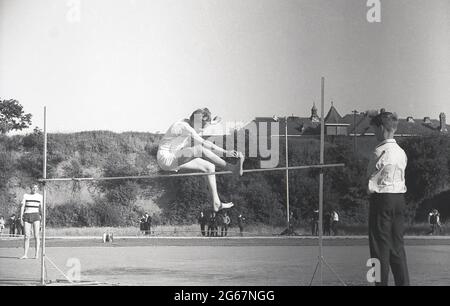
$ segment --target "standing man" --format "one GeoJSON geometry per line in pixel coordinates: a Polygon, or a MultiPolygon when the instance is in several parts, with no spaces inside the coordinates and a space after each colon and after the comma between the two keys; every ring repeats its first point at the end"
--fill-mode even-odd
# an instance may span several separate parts
{"type": "Polygon", "coordinates": [[[210,217],[208,221],[208,236],[211,237],[216,237],[217,235],[217,217],[215,212],[213,210],[210,215],[210,217]]]}
{"type": "Polygon", "coordinates": [[[139,221],[140,230],[141,234],[145,234],[146,230],[145,231],[146,225],[146,218],[144,214],[139,221]]]}
{"type": "Polygon", "coordinates": [[[311,226],[312,236],[317,236],[319,231],[319,210],[314,210],[313,213],[311,220],[311,226]]]}
{"type": "Polygon", "coordinates": [[[146,223],[147,233],[145,234],[151,235],[152,231],[152,218],[147,212],[146,214],[146,223]]]}
{"type": "Polygon", "coordinates": [[[24,254],[20,259],[27,259],[28,257],[29,242],[32,228],[35,240],[35,259],[39,259],[39,253],[40,241],[39,237],[40,227],[41,213],[43,198],[41,194],[37,193],[39,189],[38,184],[32,184],[30,194],[24,194],[23,199],[21,204],[20,217],[21,222],[24,228],[24,254]]]}
{"type": "Polygon", "coordinates": [[[9,219],[9,234],[11,237],[15,235],[16,231],[16,216],[14,213],[9,219]]]}
{"type": "Polygon", "coordinates": [[[222,219],[221,235],[222,237],[227,236],[227,234],[228,228],[231,222],[230,218],[226,212],[224,212],[222,219]]]}
{"type": "Polygon", "coordinates": [[[396,142],[394,137],[398,124],[397,115],[383,110],[378,114],[372,117],[370,124],[375,131],[375,136],[379,142],[371,156],[368,167],[368,191],[370,195],[369,220],[369,241],[371,258],[379,259],[380,265],[380,281],[375,284],[387,287],[390,267],[394,276],[395,285],[400,286],[409,285],[409,276],[403,238],[404,232],[404,222],[405,200],[404,195],[407,189],[405,183],[405,171],[407,164],[407,157],[404,151],[396,142]]]}
{"type": "Polygon", "coordinates": [[[338,230],[339,216],[335,209],[333,210],[331,214],[331,229],[333,233],[334,236],[337,236],[338,234],[338,230]]]}
{"type": "Polygon", "coordinates": [[[0,216],[0,234],[4,233],[3,232],[4,227],[5,229],[5,220],[3,216],[0,216]]]}
{"type": "Polygon", "coordinates": [[[330,236],[331,234],[331,233],[332,215],[329,210],[326,210],[323,217],[323,235],[326,236],[330,236]]]}
{"type": "Polygon", "coordinates": [[[440,215],[437,209],[433,209],[429,214],[428,219],[429,225],[430,223],[431,228],[430,232],[427,234],[431,235],[434,235],[435,233],[440,234],[440,229],[441,225],[440,220],[440,215]]]}
{"type": "Polygon", "coordinates": [[[244,231],[244,226],[245,218],[241,215],[243,214],[239,214],[238,219],[238,226],[240,231],[240,235],[242,238],[244,231]]]}
{"type": "MultiPolygon", "coordinates": [[[[19,218],[15,218],[15,235],[23,235],[24,233],[23,227],[23,223],[21,219],[19,218]]],[[[19,211],[19,215],[20,217],[20,213],[19,211]]]]}
{"type": "Polygon", "coordinates": [[[203,210],[202,212],[201,210],[200,215],[198,219],[198,223],[199,221],[202,236],[206,236],[206,234],[205,227],[207,223],[207,220],[206,215],[205,217],[203,210]]]}

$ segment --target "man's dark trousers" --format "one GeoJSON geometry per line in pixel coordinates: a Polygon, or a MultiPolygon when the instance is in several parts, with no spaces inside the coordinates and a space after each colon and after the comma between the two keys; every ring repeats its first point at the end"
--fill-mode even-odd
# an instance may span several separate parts
{"type": "Polygon", "coordinates": [[[369,221],[369,241],[371,258],[377,258],[380,262],[381,273],[380,282],[375,285],[388,286],[389,271],[389,267],[391,267],[396,286],[404,286],[409,285],[409,277],[403,237],[404,231],[404,219],[405,203],[404,194],[382,193],[377,194],[375,193],[370,196],[369,221]]]}

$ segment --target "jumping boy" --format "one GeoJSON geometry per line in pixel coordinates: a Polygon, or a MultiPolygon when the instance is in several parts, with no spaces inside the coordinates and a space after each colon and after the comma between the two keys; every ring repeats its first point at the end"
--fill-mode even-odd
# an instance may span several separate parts
{"type": "Polygon", "coordinates": [[[383,111],[371,118],[371,125],[374,129],[376,138],[379,142],[371,156],[368,168],[368,190],[370,194],[369,221],[369,241],[371,258],[379,259],[381,272],[380,281],[375,285],[388,286],[389,269],[391,268],[394,276],[395,286],[409,285],[409,277],[403,237],[404,233],[404,222],[405,200],[404,195],[407,189],[405,183],[405,171],[407,164],[407,157],[404,151],[395,141],[394,134],[398,125],[398,117],[392,113],[383,111]]]}
{"type": "MultiPolygon", "coordinates": [[[[213,143],[202,138],[198,133],[211,124],[211,113],[207,108],[195,110],[189,118],[175,122],[168,130],[160,142],[157,154],[157,161],[161,169],[168,171],[177,171],[182,170],[186,171],[210,173],[215,172],[216,166],[231,171],[242,176],[244,157],[242,153],[235,151],[227,151],[219,147],[213,143]],[[239,161],[235,164],[228,163],[218,155],[223,155],[236,158],[239,161]]],[[[234,205],[232,202],[226,203],[221,201],[218,194],[215,175],[207,175],[206,178],[212,199],[214,212],[217,212],[222,209],[230,208],[234,205]]]]}

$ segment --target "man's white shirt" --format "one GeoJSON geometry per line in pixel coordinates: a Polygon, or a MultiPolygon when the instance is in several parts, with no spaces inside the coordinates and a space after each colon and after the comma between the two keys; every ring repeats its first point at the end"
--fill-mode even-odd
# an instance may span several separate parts
{"type": "Polygon", "coordinates": [[[369,179],[368,184],[368,193],[405,193],[407,189],[405,182],[405,171],[407,164],[407,157],[404,151],[397,143],[394,139],[387,139],[379,144],[375,149],[370,159],[367,171],[367,175],[369,179]]]}

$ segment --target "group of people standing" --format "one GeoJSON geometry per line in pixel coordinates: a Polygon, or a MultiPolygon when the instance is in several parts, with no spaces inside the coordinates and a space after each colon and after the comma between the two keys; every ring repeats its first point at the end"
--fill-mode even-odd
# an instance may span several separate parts
{"type": "Polygon", "coordinates": [[[437,209],[433,209],[429,214],[428,217],[428,221],[430,225],[430,231],[426,234],[430,235],[434,235],[438,234],[439,235],[441,231],[441,227],[440,214],[438,210],[437,209]]]}
{"type": "Polygon", "coordinates": [[[141,218],[139,222],[140,224],[140,230],[142,234],[147,235],[151,235],[152,233],[152,217],[146,212],[141,218]]]}
{"type": "MultiPolygon", "coordinates": [[[[339,216],[336,210],[332,210],[330,211],[326,211],[323,216],[323,234],[328,236],[332,235],[337,236],[339,232],[338,233],[339,226],[338,228],[339,222],[339,216]]],[[[319,231],[319,210],[315,210],[312,217],[311,224],[311,232],[313,236],[317,236],[319,231]]]]}
{"type": "Polygon", "coordinates": [[[9,220],[5,220],[3,216],[0,216],[0,234],[5,234],[4,230],[5,230],[7,226],[9,229],[9,236],[12,236],[23,235],[23,227],[20,218],[17,218],[16,214],[12,214],[8,219],[9,220]]]}
{"type": "MultiPolygon", "coordinates": [[[[219,237],[217,236],[226,237],[228,234],[228,229],[231,224],[231,219],[226,211],[221,211],[217,213],[213,211],[207,216],[202,210],[199,215],[198,221],[200,225],[201,235],[207,237],[219,237]]],[[[245,218],[240,214],[238,217],[238,226],[240,230],[240,235],[243,236],[244,222],[245,218]]]]}

